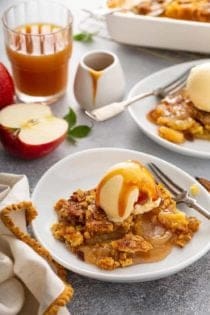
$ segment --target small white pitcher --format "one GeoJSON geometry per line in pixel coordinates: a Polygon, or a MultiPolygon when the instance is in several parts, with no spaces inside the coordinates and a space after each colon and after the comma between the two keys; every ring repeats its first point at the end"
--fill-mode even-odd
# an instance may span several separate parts
{"type": "Polygon", "coordinates": [[[88,110],[92,110],[103,106],[108,104],[112,102],[119,101],[123,98],[125,90],[125,81],[123,71],[120,64],[118,57],[114,53],[107,51],[93,51],[84,55],[79,64],[76,74],[74,84],[74,91],[75,97],[78,102],[83,109],[88,110]]]}

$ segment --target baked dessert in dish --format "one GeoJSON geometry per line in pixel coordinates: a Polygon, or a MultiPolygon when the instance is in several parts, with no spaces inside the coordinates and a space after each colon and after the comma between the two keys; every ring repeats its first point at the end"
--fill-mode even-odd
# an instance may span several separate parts
{"type": "Polygon", "coordinates": [[[171,0],[166,7],[164,12],[164,16],[167,17],[177,19],[196,21],[203,22],[210,22],[210,4],[208,0],[171,0]]]}
{"type": "Polygon", "coordinates": [[[169,95],[163,99],[148,114],[148,119],[159,126],[158,129],[159,135],[163,138],[171,142],[179,144],[196,139],[210,140],[210,88],[209,90],[210,82],[210,63],[195,66],[191,71],[187,81],[186,87],[174,95],[169,95]]]}
{"type": "Polygon", "coordinates": [[[165,187],[160,184],[156,183],[152,175],[146,167],[137,161],[131,161],[129,160],[115,165],[107,171],[100,181],[96,188],[84,191],[80,190],[75,191],[68,199],[60,199],[55,205],[55,210],[57,214],[58,220],[52,227],[52,232],[55,238],[65,243],[68,249],[75,254],[81,259],[88,263],[93,264],[105,270],[112,270],[119,267],[126,267],[134,264],[155,262],[164,259],[171,251],[174,246],[183,247],[191,240],[194,234],[199,229],[199,221],[194,217],[189,217],[184,213],[178,210],[175,202],[165,187]]]}
{"type": "Polygon", "coordinates": [[[121,7],[126,9],[136,14],[143,15],[166,17],[176,19],[196,21],[203,22],[210,22],[210,4],[208,0],[146,0],[138,1],[132,0],[134,1],[128,0],[108,0],[106,5],[110,8],[114,8],[121,7]]]}

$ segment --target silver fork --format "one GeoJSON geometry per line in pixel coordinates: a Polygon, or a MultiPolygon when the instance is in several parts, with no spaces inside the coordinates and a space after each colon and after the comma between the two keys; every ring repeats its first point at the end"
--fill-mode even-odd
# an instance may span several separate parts
{"type": "Polygon", "coordinates": [[[197,201],[189,195],[188,191],[184,189],[178,185],[172,180],[158,167],[153,163],[149,163],[148,165],[157,179],[162,183],[163,183],[166,188],[170,191],[176,203],[183,203],[187,205],[189,207],[194,209],[204,216],[208,219],[210,219],[210,212],[197,203],[197,201]]]}
{"type": "Polygon", "coordinates": [[[124,111],[127,107],[137,101],[150,96],[154,96],[158,97],[163,98],[170,94],[175,94],[185,86],[186,80],[191,69],[191,68],[186,71],[180,76],[163,87],[158,88],[141,94],[139,94],[126,100],[120,102],[116,102],[112,103],[91,111],[85,111],[86,115],[87,115],[92,119],[96,121],[104,121],[113,117],[119,114],[124,111]]]}

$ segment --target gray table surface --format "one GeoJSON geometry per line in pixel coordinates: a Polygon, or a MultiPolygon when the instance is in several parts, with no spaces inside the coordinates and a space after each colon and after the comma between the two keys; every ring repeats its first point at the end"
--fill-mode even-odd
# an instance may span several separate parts
{"type": "MultiPolygon", "coordinates": [[[[143,283],[123,284],[107,283],[86,278],[70,272],[69,279],[75,290],[75,295],[69,307],[73,315],[112,315],[169,314],[197,314],[201,315],[210,314],[210,252],[196,263],[175,275],[160,280],[143,283]]],[[[80,141],[75,145],[65,142],[53,153],[43,158],[32,161],[19,160],[10,156],[0,147],[0,171],[27,175],[30,183],[31,192],[45,171],[56,162],[68,155],[79,151],[97,147],[119,147],[137,150],[157,156],[174,164],[183,169],[193,176],[210,176],[210,161],[180,155],[163,148],[146,137],[132,120],[127,111],[120,116],[102,124],[95,124],[91,135],[87,138],[80,141]]],[[[67,110],[68,106],[72,106],[77,111],[80,122],[89,122],[76,103],[72,91],[72,84],[75,70],[79,60],[84,53],[94,49],[106,49],[115,52],[119,57],[126,75],[127,83],[127,92],[135,83],[154,72],[169,66],[183,62],[205,57],[201,55],[182,52],[173,52],[125,46],[97,37],[92,44],[75,43],[70,68],[70,77],[68,90],[66,96],[56,104],[52,105],[52,110],[61,117],[67,110]]],[[[4,51],[3,38],[1,32],[0,51],[0,58],[9,68],[9,63],[4,51]]],[[[0,14],[9,5],[13,1],[0,0],[0,14]]],[[[84,0],[73,4],[77,14],[77,6],[86,4],[84,0]]],[[[72,7],[68,0],[61,2],[72,7]]],[[[93,1],[88,2],[93,6],[93,1]]]]}

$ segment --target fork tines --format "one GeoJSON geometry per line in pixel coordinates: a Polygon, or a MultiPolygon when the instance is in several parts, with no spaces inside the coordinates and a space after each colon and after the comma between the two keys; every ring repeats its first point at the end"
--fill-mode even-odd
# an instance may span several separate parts
{"type": "Polygon", "coordinates": [[[189,68],[180,75],[175,79],[166,85],[165,84],[165,89],[172,86],[177,84],[179,82],[186,79],[188,77],[190,70],[191,72],[192,67],[189,68]]]}
{"type": "Polygon", "coordinates": [[[159,167],[158,167],[153,163],[149,163],[148,165],[149,167],[152,171],[158,180],[163,183],[168,190],[172,192],[172,194],[176,195],[182,192],[184,192],[184,189],[183,189],[178,185],[164,173],[161,171],[159,167]]]}
{"type": "Polygon", "coordinates": [[[164,94],[167,95],[170,93],[170,94],[174,94],[176,93],[185,86],[186,82],[188,76],[190,71],[191,71],[192,67],[191,67],[188,69],[180,76],[173,81],[168,84],[163,88],[164,90],[164,94]]]}

